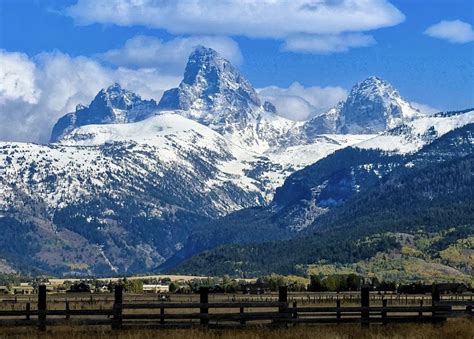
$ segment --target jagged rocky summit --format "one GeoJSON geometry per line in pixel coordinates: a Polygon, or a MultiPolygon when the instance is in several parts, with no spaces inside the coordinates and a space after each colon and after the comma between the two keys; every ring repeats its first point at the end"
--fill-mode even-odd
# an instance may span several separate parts
{"type": "Polygon", "coordinates": [[[157,103],[153,100],[142,100],[140,96],[128,90],[122,88],[119,84],[115,83],[107,88],[100,91],[93,100],[88,107],[81,104],[77,105],[75,112],[71,112],[60,118],[53,128],[51,135],[50,142],[56,142],[60,140],[75,129],[82,126],[96,124],[114,124],[135,122],[143,120],[151,116],[157,108],[157,103]]]}
{"type": "Polygon", "coordinates": [[[314,133],[318,134],[325,133],[352,134],[374,134],[386,131],[395,127],[405,122],[424,116],[421,112],[413,107],[409,102],[402,98],[396,89],[388,82],[378,77],[372,76],[357,84],[352,88],[348,97],[345,101],[338,104],[333,108],[324,114],[316,117],[306,123],[305,128],[307,133],[314,133]]]}

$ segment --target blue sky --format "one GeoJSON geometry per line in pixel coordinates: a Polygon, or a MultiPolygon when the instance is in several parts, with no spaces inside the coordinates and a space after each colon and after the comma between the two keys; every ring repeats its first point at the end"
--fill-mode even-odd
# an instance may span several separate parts
{"type": "MultiPolygon", "coordinates": [[[[106,0],[1,0],[0,5],[0,48],[5,59],[4,68],[18,71],[17,78],[24,79],[30,76],[31,80],[17,86],[22,93],[14,94],[7,81],[0,95],[0,123],[25,117],[35,125],[43,118],[45,130],[59,116],[79,102],[88,103],[95,92],[109,81],[121,81],[144,96],[158,98],[165,89],[179,81],[186,56],[192,44],[207,42],[233,61],[257,88],[276,86],[282,94],[299,95],[316,110],[323,110],[345,95],[352,85],[371,75],[378,75],[389,81],[410,101],[443,110],[474,108],[474,4],[472,0],[359,0],[369,5],[359,7],[357,16],[344,12],[344,6],[356,0],[322,0],[294,1],[309,11],[302,16],[283,0],[277,8],[257,6],[251,10],[257,14],[239,12],[243,6],[212,6],[213,0],[190,6],[191,0],[176,1],[176,8],[167,1],[142,0],[141,6],[131,6],[128,1],[106,0]],[[314,25],[310,20],[319,10],[329,13],[315,19],[321,25],[314,25]],[[165,18],[158,18],[163,1],[169,8],[165,18]],[[15,119],[6,114],[17,109],[15,119]],[[54,105],[60,95],[65,97],[61,103],[54,105]],[[55,80],[67,88],[59,87],[55,80]],[[296,82],[298,86],[287,89],[296,82]],[[31,72],[21,73],[30,68],[31,72]]],[[[15,135],[0,130],[0,139],[15,139],[15,135]]],[[[18,139],[31,134],[26,127],[18,139]]]]}

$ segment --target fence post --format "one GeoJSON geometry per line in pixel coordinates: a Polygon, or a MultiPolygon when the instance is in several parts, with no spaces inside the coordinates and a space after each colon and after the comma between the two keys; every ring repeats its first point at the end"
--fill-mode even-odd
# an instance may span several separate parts
{"type": "Polygon", "coordinates": [[[66,313],[66,320],[69,320],[70,318],[70,312],[69,301],[67,300],[65,301],[66,313]]]}
{"type": "MultiPolygon", "coordinates": [[[[287,286],[279,286],[279,296],[278,301],[281,303],[287,303],[288,301],[288,290],[287,286]]],[[[286,311],[287,307],[287,306],[285,307],[279,307],[279,310],[280,316],[281,318],[286,311]]]]}
{"type": "Polygon", "coordinates": [[[438,319],[437,318],[436,310],[438,305],[437,304],[440,300],[440,296],[439,287],[437,284],[433,284],[432,287],[432,320],[433,322],[437,322],[438,319]]]}
{"type": "Polygon", "coordinates": [[[423,299],[420,299],[419,304],[420,308],[419,313],[419,317],[422,317],[423,315],[423,309],[422,311],[423,305],[423,299]]]}
{"type": "Polygon", "coordinates": [[[341,303],[339,299],[336,302],[337,311],[336,316],[338,322],[340,322],[341,318],[341,309],[340,311],[341,303]]]}
{"type": "Polygon", "coordinates": [[[387,301],[388,300],[384,299],[382,301],[382,310],[381,315],[382,319],[382,323],[385,324],[387,323],[387,313],[386,309],[387,305],[387,301]]]}
{"type": "Polygon", "coordinates": [[[112,329],[120,329],[122,326],[123,320],[122,322],[123,308],[123,286],[121,285],[116,285],[114,291],[114,303],[113,308],[114,318],[113,320],[112,329]]]}
{"type": "Polygon", "coordinates": [[[30,313],[31,307],[29,301],[26,305],[26,320],[30,320],[30,313]]]}
{"type": "Polygon", "coordinates": [[[368,327],[369,325],[369,320],[370,312],[369,314],[370,298],[369,287],[366,285],[361,288],[361,305],[362,309],[361,314],[361,326],[364,327],[368,327]]]}
{"type": "Polygon", "coordinates": [[[246,323],[245,319],[243,319],[244,311],[244,307],[240,307],[240,323],[241,325],[245,325],[246,323]]]}
{"type": "Polygon", "coordinates": [[[439,286],[437,284],[433,284],[432,287],[432,301],[433,303],[438,302],[441,300],[440,295],[439,286]]]}
{"type": "Polygon", "coordinates": [[[162,305],[160,308],[160,324],[164,324],[165,322],[165,309],[162,305]]]}
{"type": "MultiPolygon", "coordinates": [[[[209,288],[207,287],[200,287],[199,291],[200,293],[200,303],[203,304],[208,304],[208,298],[209,288]]],[[[200,310],[201,315],[207,315],[209,312],[209,310],[207,306],[205,307],[201,307],[200,310]]],[[[200,320],[200,324],[202,325],[206,325],[209,323],[209,319],[201,318],[200,320]]]]}
{"type": "Polygon", "coordinates": [[[38,288],[38,327],[39,331],[46,331],[46,313],[47,307],[46,290],[46,286],[41,284],[38,288]]]}

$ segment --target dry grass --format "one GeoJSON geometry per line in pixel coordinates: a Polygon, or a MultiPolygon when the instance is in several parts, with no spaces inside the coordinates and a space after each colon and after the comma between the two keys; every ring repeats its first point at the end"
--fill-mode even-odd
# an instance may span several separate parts
{"type": "Polygon", "coordinates": [[[403,324],[380,326],[373,326],[369,329],[364,329],[357,325],[336,325],[300,326],[289,328],[270,329],[265,327],[261,327],[226,330],[185,329],[181,330],[161,329],[152,330],[140,329],[112,331],[107,328],[86,329],[79,327],[56,327],[48,329],[44,334],[33,328],[0,329],[0,338],[64,338],[71,339],[94,338],[118,338],[123,339],[150,338],[163,338],[172,339],[176,338],[197,339],[238,338],[260,339],[319,338],[345,338],[349,339],[378,338],[424,338],[428,339],[447,338],[452,339],[463,338],[470,339],[474,338],[474,319],[455,319],[447,321],[444,325],[420,324],[403,324]]]}

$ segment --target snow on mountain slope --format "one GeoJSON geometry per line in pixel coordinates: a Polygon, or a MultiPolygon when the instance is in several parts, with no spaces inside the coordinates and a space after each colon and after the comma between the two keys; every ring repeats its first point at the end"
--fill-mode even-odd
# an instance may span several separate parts
{"type": "MultiPolygon", "coordinates": [[[[193,133],[202,135],[201,141],[208,144],[204,146],[210,146],[218,139],[222,139],[221,135],[203,125],[174,113],[164,111],[159,114],[140,122],[124,124],[90,125],[84,126],[76,129],[62,139],[60,143],[66,145],[81,145],[85,146],[100,145],[107,142],[122,141],[132,141],[155,146],[161,146],[162,142],[161,137],[181,133],[188,134],[193,133]]],[[[183,145],[191,140],[186,136],[182,141],[183,145]]]]}
{"type": "Polygon", "coordinates": [[[205,190],[209,191],[223,183],[232,182],[242,189],[258,192],[266,202],[270,200],[276,187],[282,184],[285,178],[294,171],[302,168],[341,148],[358,143],[374,136],[372,135],[358,135],[354,136],[338,135],[326,135],[315,138],[312,143],[284,148],[275,151],[263,152],[257,148],[253,150],[242,147],[208,127],[173,112],[161,112],[160,114],[140,122],[127,124],[91,125],[81,127],[68,134],[60,143],[64,145],[75,146],[97,146],[109,143],[118,142],[143,144],[155,148],[161,162],[170,164],[174,162],[185,164],[192,168],[192,161],[183,157],[182,151],[188,149],[196,149],[196,153],[202,150],[204,156],[210,152],[223,155],[215,165],[218,170],[215,177],[208,181],[205,190]]]}
{"type": "MultiPolygon", "coordinates": [[[[41,264],[49,271],[68,272],[75,266],[87,267],[81,270],[73,269],[78,274],[90,274],[94,272],[111,272],[112,267],[120,272],[135,272],[152,269],[174,253],[186,239],[189,229],[209,218],[214,218],[238,209],[264,204],[264,195],[259,182],[243,172],[246,167],[222,171],[232,162],[246,164],[242,159],[237,160],[234,155],[253,158],[212,130],[178,115],[155,116],[146,124],[141,123],[85,126],[76,130],[63,143],[47,145],[20,143],[0,143],[0,215],[26,223],[22,235],[31,237],[33,265],[41,264]],[[93,253],[89,259],[81,259],[81,248],[93,253]],[[62,263],[54,258],[71,254],[71,258],[62,263]],[[71,244],[70,237],[83,239],[71,244]],[[45,247],[51,240],[56,249],[45,247]],[[81,140],[72,141],[73,135],[81,140]],[[49,239],[45,241],[40,234],[49,239]]],[[[21,258],[6,247],[2,247],[1,254],[21,258]]]]}
{"type": "Polygon", "coordinates": [[[474,122],[474,110],[465,111],[450,115],[438,114],[434,116],[422,117],[403,124],[376,137],[357,144],[357,147],[368,149],[379,149],[384,151],[400,153],[413,153],[445,134],[455,129],[474,122]]]}
{"type": "Polygon", "coordinates": [[[188,180],[183,191],[167,194],[184,195],[183,204],[192,200],[208,202],[197,209],[205,215],[215,216],[253,205],[259,205],[271,199],[275,188],[279,186],[290,173],[318,160],[337,149],[356,143],[365,137],[333,136],[322,136],[310,144],[291,147],[273,153],[261,153],[242,148],[208,127],[176,114],[165,112],[137,123],[81,126],[65,136],[59,144],[43,145],[19,143],[0,143],[0,190],[3,194],[1,210],[7,210],[18,203],[14,192],[20,189],[44,205],[49,213],[77,203],[82,203],[105,192],[110,192],[116,197],[133,195],[137,190],[143,192],[148,185],[159,187],[169,180],[179,182],[188,180]]]}
{"type": "MultiPolygon", "coordinates": [[[[148,147],[153,147],[157,156],[156,161],[167,166],[183,166],[192,170],[196,156],[204,158],[211,156],[217,160],[214,164],[216,170],[202,188],[206,193],[219,186],[226,185],[231,182],[243,190],[252,191],[256,194],[264,196],[266,192],[261,192],[256,181],[245,175],[244,171],[250,169],[250,164],[257,155],[230,142],[218,133],[203,125],[172,112],[162,112],[161,114],[137,123],[106,125],[89,125],[76,129],[62,140],[60,144],[69,145],[96,146],[115,142],[134,143],[148,147]],[[246,163],[240,169],[236,169],[237,165],[246,163]],[[190,153],[196,154],[192,157],[186,157],[190,153]],[[235,165],[229,167],[229,162],[235,165]]],[[[234,204],[228,206],[216,201],[216,208],[226,212],[240,208],[234,204]]],[[[255,203],[259,203],[258,198],[255,203]]]]}
{"type": "Polygon", "coordinates": [[[277,185],[273,185],[274,189],[281,186],[285,180],[290,174],[307,166],[315,163],[321,159],[338,150],[346,147],[355,145],[374,137],[374,135],[347,135],[327,134],[315,137],[312,143],[287,147],[277,151],[266,154],[272,163],[281,164],[285,164],[289,169],[283,172],[279,172],[267,173],[267,177],[270,178],[270,183],[280,183],[277,185]]]}
{"type": "Polygon", "coordinates": [[[128,194],[139,187],[131,187],[136,180],[146,181],[148,176],[153,172],[153,185],[160,185],[160,178],[171,172],[177,177],[173,180],[181,180],[187,178],[190,182],[187,187],[189,196],[198,191],[200,196],[213,188],[215,207],[202,208],[213,215],[230,211],[262,202],[261,193],[251,178],[219,172],[219,163],[234,160],[236,146],[229,143],[217,133],[201,125],[177,115],[155,116],[145,123],[114,125],[89,125],[75,130],[60,144],[44,145],[4,143],[0,144],[0,163],[7,165],[0,168],[0,174],[4,179],[21,186],[32,194],[40,196],[51,209],[59,208],[101,193],[112,182],[120,182],[121,186],[114,194],[128,194]],[[219,185],[205,186],[209,180],[218,180],[221,188],[230,186],[239,191],[226,194],[218,190],[219,185]]]}

